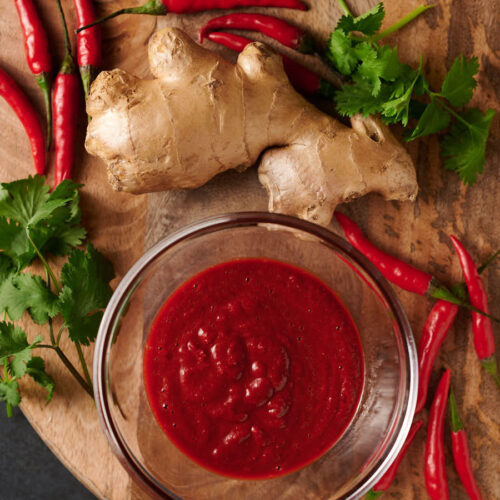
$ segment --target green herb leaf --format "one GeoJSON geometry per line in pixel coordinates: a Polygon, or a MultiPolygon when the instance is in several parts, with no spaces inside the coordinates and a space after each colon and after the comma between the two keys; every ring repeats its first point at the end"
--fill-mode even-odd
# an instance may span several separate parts
{"type": "Polygon", "coordinates": [[[342,87],[341,90],[335,93],[336,110],[343,116],[351,116],[355,114],[360,113],[366,116],[372,114],[376,114],[389,97],[391,91],[386,85],[382,85],[381,90],[377,96],[372,96],[372,85],[368,82],[358,75],[354,75],[352,84],[347,84],[342,87]]]}
{"type": "Polygon", "coordinates": [[[0,190],[0,216],[19,223],[22,227],[27,228],[34,225],[43,219],[47,219],[57,208],[63,206],[67,200],[61,199],[50,199],[49,186],[45,185],[43,176],[37,175],[34,177],[30,177],[8,183],[2,183],[0,190]]]}
{"type": "Polygon", "coordinates": [[[61,272],[61,283],[63,288],[59,297],[58,305],[63,317],[71,339],[87,345],[95,339],[100,320],[102,316],[102,311],[106,306],[111,296],[112,292],[109,282],[114,278],[114,272],[111,263],[90,244],[87,244],[86,252],[79,250],[73,250],[61,272]]]}
{"type": "Polygon", "coordinates": [[[450,117],[449,113],[441,108],[432,100],[425,108],[414,130],[404,138],[406,140],[411,141],[419,137],[436,133],[446,128],[450,122],[450,117]]]}
{"type": "Polygon", "coordinates": [[[14,355],[22,351],[29,346],[26,334],[22,329],[14,326],[14,324],[6,322],[0,322],[0,361],[14,355]]]}
{"type": "Polygon", "coordinates": [[[1,289],[2,284],[14,271],[14,266],[12,260],[6,255],[2,253],[0,253],[0,291],[1,289]]]}
{"type": "Polygon", "coordinates": [[[463,106],[469,102],[477,85],[477,82],[474,77],[479,72],[479,64],[478,60],[475,56],[468,61],[463,54],[456,58],[442,85],[441,94],[444,97],[455,107],[459,107],[463,106]]]}
{"type": "Polygon", "coordinates": [[[409,109],[414,87],[421,75],[420,69],[414,73],[414,78],[401,96],[395,98],[389,99],[381,105],[383,118],[388,123],[395,123],[400,122],[405,126],[407,125],[409,118],[409,109]]]}
{"type": "Polygon", "coordinates": [[[9,183],[2,183],[0,189],[0,250],[11,259],[19,271],[30,264],[36,254],[35,249],[29,240],[28,235],[41,252],[50,251],[57,254],[67,253],[71,247],[80,244],[85,235],[85,230],[79,226],[80,218],[80,210],[78,206],[78,189],[80,185],[68,180],[63,181],[50,195],[48,186],[44,185],[44,177],[38,175],[9,183]]]}
{"type": "Polygon", "coordinates": [[[19,389],[17,381],[0,381],[0,401],[4,401],[4,402],[13,406],[18,406],[21,400],[20,394],[19,393],[19,389]]]}
{"type": "Polygon", "coordinates": [[[350,75],[356,67],[358,63],[358,57],[354,50],[352,40],[345,35],[342,31],[336,30],[331,33],[328,41],[326,55],[329,62],[341,73],[345,75],[350,75]]]}
{"type": "Polygon", "coordinates": [[[0,363],[4,364],[7,359],[8,365],[8,370],[11,375],[17,378],[24,376],[27,372],[27,364],[30,360],[32,356],[32,349],[44,339],[40,336],[37,336],[32,344],[28,343],[26,334],[22,329],[15,327],[12,323],[0,322],[0,363]]]}
{"type": "MultiPolygon", "coordinates": [[[[0,249],[4,255],[8,256],[19,271],[31,263],[36,254],[35,250],[28,239],[26,230],[19,224],[13,221],[11,222],[0,216],[0,249]]],[[[43,247],[48,236],[45,230],[42,228],[35,231],[30,231],[30,236],[38,247],[43,247]]]]}
{"type": "Polygon", "coordinates": [[[28,361],[27,366],[27,374],[31,376],[38,384],[47,390],[47,395],[46,399],[48,404],[52,398],[55,387],[55,383],[51,377],[46,373],[44,360],[40,357],[33,357],[28,361]]]}
{"type": "Polygon", "coordinates": [[[339,21],[335,29],[342,31],[346,34],[355,31],[360,32],[368,36],[373,34],[380,29],[385,13],[382,1],[376,5],[376,6],[365,13],[357,17],[347,16],[343,16],[339,21]]]}
{"type": "Polygon", "coordinates": [[[478,108],[472,108],[467,111],[459,115],[465,122],[458,120],[451,126],[449,133],[443,138],[441,154],[445,157],[445,167],[450,170],[456,171],[464,183],[471,185],[476,182],[477,174],[482,173],[485,162],[485,152],[486,144],[489,133],[491,122],[496,112],[489,108],[484,115],[478,108]]]}
{"type": "Polygon", "coordinates": [[[394,81],[403,73],[405,69],[403,64],[399,62],[397,48],[392,49],[387,46],[380,47],[378,50],[374,50],[367,44],[360,44],[357,48],[357,52],[360,56],[361,63],[358,69],[359,74],[373,86],[372,95],[377,96],[381,89],[382,79],[386,81],[394,81]],[[368,47],[362,47],[363,45],[368,47]]]}
{"type": "Polygon", "coordinates": [[[44,280],[40,277],[26,273],[21,274],[14,274],[10,276],[0,285],[0,313],[6,311],[12,321],[17,321],[27,309],[35,323],[40,324],[45,324],[48,320],[56,315],[58,311],[57,306],[57,298],[48,287],[44,280]]]}

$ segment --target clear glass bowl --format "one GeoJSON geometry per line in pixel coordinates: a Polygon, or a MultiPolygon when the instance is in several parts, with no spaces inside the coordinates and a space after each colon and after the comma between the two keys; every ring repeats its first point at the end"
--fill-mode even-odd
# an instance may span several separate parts
{"type": "Polygon", "coordinates": [[[390,286],[373,265],[348,243],[325,228],[292,217],[258,212],[214,216],[188,226],[166,237],[143,255],[122,280],[112,297],[103,317],[96,344],[94,363],[95,396],[102,425],[114,452],[133,478],[153,495],[160,498],[203,499],[355,499],[363,495],[384,473],[398,453],[410,428],[415,406],[418,374],[415,344],[409,323],[400,303],[390,286]],[[362,398],[352,422],[342,436],[326,454],[305,468],[283,477],[265,480],[243,480],[228,478],[210,472],[191,461],[173,445],[157,423],[148,403],[143,380],[143,349],[153,319],[166,298],[180,285],[201,270],[222,262],[244,257],[260,257],[284,261],[312,272],[332,288],[349,310],[360,333],[365,359],[365,377],[362,398]]]}

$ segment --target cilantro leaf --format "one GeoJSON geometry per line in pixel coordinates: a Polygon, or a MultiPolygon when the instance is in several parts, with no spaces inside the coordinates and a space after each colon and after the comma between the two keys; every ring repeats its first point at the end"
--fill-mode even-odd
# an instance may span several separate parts
{"type": "Polygon", "coordinates": [[[327,45],[326,55],[329,62],[341,73],[345,75],[350,75],[356,67],[358,63],[358,58],[354,50],[352,40],[346,36],[341,30],[335,30],[330,35],[327,45]]]}
{"type": "Polygon", "coordinates": [[[0,253],[0,289],[1,289],[2,284],[10,275],[14,270],[14,266],[12,260],[6,255],[2,253],[0,253]]]}
{"type": "Polygon", "coordinates": [[[460,107],[468,103],[472,97],[473,92],[477,85],[477,82],[474,77],[479,72],[479,64],[478,60],[475,56],[468,61],[463,54],[456,58],[442,85],[441,96],[445,97],[453,106],[460,107]]]}
{"type": "Polygon", "coordinates": [[[357,17],[348,16],[346,15],[341,18],[335,28],[347,34],[350,32],[355,31],[360,32],[368,36],[373,34],[380,29],[385,13],[382,1],[376,5],[376,6],[365,13],[357,17]]]}
{"type": "Polygon", "coordinates": [[[44,360],[40,357],[37,356],[30,359],[26,365],[27,369],[27,374],[31,376],[38,384],[47,390],[47,404],[52,398],[55,387],[55,383],[53,379],[46,373],[44,360]]]}
{"type": "Polygon", "coordinates": [[[17,381],[0,381],[0,401],[4,401],[4,402],[13,406],[18,406],[21,400],[20,394],[19,393],[19,389],[17,381]]]}
{"type": "Polygon", "coordinates": [[[393,49],[387,46],[383,46],[376,50],[370,47],[369,44],[364,43],[356,48],[362,62],[358,69],[359,74],[369,82],[373,86],[372,95],[377,96],[381,88],[381,79],[388,81],[394,81],[403,73],[405,65],[399,62],[397,47],[393,49]],[[366,49],[359,53],[362,45],[367,46],[369,50],[366,49]]]}
{"type": "MultiPolygon", "coordinates": [[[[8,222],[6,218],[0,217],[0,249],[4,255],[7,255],[15,264],[18,270],[20,270],[30,264],[36,254],[35,250],[29,240],[25,229],[20,225],[13,221],[8,222]]],[[[47,234],[43,229],[30,232],[31,237],[37,246],[43,246],[47,238],[47,234]]]]}
{"type": "Polygon", "coordinates": [[[69,333],[71,340],[87,345],[95,339],[100,320],[102,316],[102,311],[106,306],[112,294],[112,290],[108,283],[115,277],[112,264],[89,243],[85,252],[80,250],[73,250],[61,272],[61,283],[63,287],[59,297],[58,305],[69,333]]]}
{"type": "Polygon", "coordinates": [[[401,96],[390,99],[383,103],[381,107],[382,108],[381,112],[386,123],[394,123],[401,122],[405,126],[407,125],[409,118],[410,105],[414,87],[422,74],[420,69],[414,72],[414,79],[408,86],[405,91],[401,96]]]}
{"type": "Polygon", "coordinates": [[[7,312],[11,320],[16,321],[20,318],[27,309],[35,323],[40,324],[44,324],[48,321],[49,317],[54,317],[57,313],[57,298],[48,287],[44,280],[40,277],[26,273],[21,274],[13,274],[0,285],[0,312],[7,312]]]}
{"type": "Polygon", "coordinates": [[[27,373],[27,364],[31,358],[32,354],[32,350],[37,344],[41,342],[43,338],[41,336],[37,336],[32,344],[28,343],[26,334],[22,329],[15,327],[12,323],[0,322],[0,363],[4,363],[7,358],[8,362],[8,368],[10,373],[18,379],[27,373]]]}
{"type": "Polygon", "coordinates": [[[7,183],[2,183],[0,190],[0,216],[19,223],[22,227],[27,228],[34,225],[41,220],[49,217],[55,209],[64,205],[67,200],[59,198],[50,199],[49,190],[49,186],[44,184],[44,177],[38,175],[7,183]]]}
{"type": "Polygon", "coordinates": [[[345,84],[340,90],[335,93],[336,110],[343,116],[351,116],[357,113],[361,113],[365,116],[379,112],[383,105],[390,96],[390,90],[383,84],[380,92],[377,97],[372,95],[372,85],[368,82],[358,75],[354,75],[352,84],[345,84]]]}
{"type": "Polygon", "coordinates": [[[86,236],[86,229],[82,226],[72,226],[71,223],[65,223],[60,225],[56,228],[45,246],[46,251],[54,255],[60,255],[58,256],[66,255],[72,250],[70,249],[81,245],[86,236]]]}
{"type": "Polygon", "coordinates": [[[4,358],[12,356],[22,351],[29,346],[26,334],[22,329],[14,326],[14,324],[5,322],[0,322],[0,361],[4,358]]]}
{"type": "Polygon", "coordinates": [[[413,131],[405,137],[405,140],[411,141],[419,137],[436,133],[446,128],[450,122],[450,117],[449,113],[438,106],[435,101],[431,101],[426,107],[413,131]]]}
{"type": "Polygon", "coordinates": [[[85,231],[79,224],[81,217],[79,206],[78,188],[81,186],[69,180],[64,181],[49,195],[49,187],[44,184],[44,177],[38,175],[9,183],[2,183],[0,189],[0,250],[14,262],[19,271],[31,263],[36,254],[35,249],[31,243],[30,238],[41,252],[51,251],[56,254],[68,253],[71,247],[79,245],[85,236],[85,231]]]}
{"type": "Polygon", "coordinates": [[[445,167],[450,170],[456,171],[464,183],[471,185],[475,183],[477,175],[482,173],[485,162],[485,150],[491,122],[496,113],[493,109],[488,109],[484,115],[478,108],[472,108],[467,111],[459,115],[464,121],[457,120],[451,127],[449,132],[443,139],[441,152],[445,159],[445,167]]]}

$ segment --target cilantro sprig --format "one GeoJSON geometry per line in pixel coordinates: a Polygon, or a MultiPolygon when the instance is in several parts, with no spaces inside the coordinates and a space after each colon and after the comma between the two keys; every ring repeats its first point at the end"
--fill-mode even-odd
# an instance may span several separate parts
{"type": "Polygon", "coordinates": [[[110,262],[88,242],[84,249],[79,249],[86,235],[85,228],[81,224],[78,189],[82,186],[69,180],[62,181],[54,191],[50,192],[44,177],[38,175],[9,183],[0,184],[0,314],[4,314],[0,326],[0,399],[6,403],[8,416],[12,414],[12,408],[21,402],[18,380],[24,376],[30,376],[47,391],[47,402],[51,399],[55,386],[54,382],[46,370],[43,358],[31,355],[34,349],[49,349],[55,351],[66,367],[92,398],[92,383],[82,348],[95,340],[102,313],[112,293],[109,283],[115,276],[110,262]],[[37,335],[33,342],[29,344],[26,332],[15,324],[27,313],[38,327],[47,325],[50,340],[44,344],[42,335],[37,335]],[[65,331],[74,344],[81,364],[82,376],[60,347],[61,338],[65,331]],[[49,263],[50,255],[68,257],[58,278],[49,263]],[[37,258],[41,261],[45,271],[45,278],[23,270],[37,258]],[[56,334],[53,328],[53,321],[60,317],[61,326],[56,334]]]}
{"type": "Polygon", "coordinates": [[[351,14],[344,0],[338,0],[345,14],[329,37],[326,55],[328,62],[344,76],[345,82],[340,90],[333,94],[338,112],[344,116],[379,114],[387,124],[400,123],[407,128],[410,119],[417,119],[416,125],[405,132],[404,139],[410,141],[428,135],[442,133],[441,151],[445,168],[456,172],[465,184],[473,185],[484,168],[486,144],[495,110],[489,109],[484,113],[477,108],[464,108],[470,101],[477,85],[476,76],[479,70],[478,60],[474,57],[469,59],[462,55],[456,58],[441,87],[440,92],[433,91],[424,75],[422,61],[417,70],[399,60],[397,48],[381,45],[377,42],[402,27],[432,6],[420,6],[402,19],[383,31],[379,31],[385,14],[383,4],[379,4],[361,16],[355,17],[351,14]]]}

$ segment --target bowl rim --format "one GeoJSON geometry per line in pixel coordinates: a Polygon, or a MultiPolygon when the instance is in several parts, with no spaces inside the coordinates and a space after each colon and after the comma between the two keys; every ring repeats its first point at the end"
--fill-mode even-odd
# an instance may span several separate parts
{"type": "Polygon", "coordinates": [[[418,382],[418,369],[417,352],[411,327],[405,312],[393,288],[373,264],[347,241],[327,228],[292,216],[259,211],[246,211],[220,214],[206,217],[177,229],[160,240],[144,253],[126,273],[115,290],[106,308],[101,321],[95,345],[93,364],[94,396],[101,425],[112,450],[119,461],[136,483],[156,498],[182,500],[174,492],[168,491],[146,472],[122,439],[111,416],[107,395],[107,361],[110,343],[114,333],[113,329],[114,319],[124,306],[123,302],[133,291],[137,285],[136,280],[141,274],[159,255],[186,239],[233,227],[250,226],[261,224],[272,224],[302,231],[322,240],[342,251],[355,261],[370,277],[376,284],[393,313],[400,330],[407,359],[406,373],[408,381],[406,408],[402,408],[401,423],[394,442],[389,449],[384,451],[370,475],[341,496],[338,500],[352,500],[362,497],[380,479],[394,461],[402,447],[410,429],[415,412],[418,382]]]}

